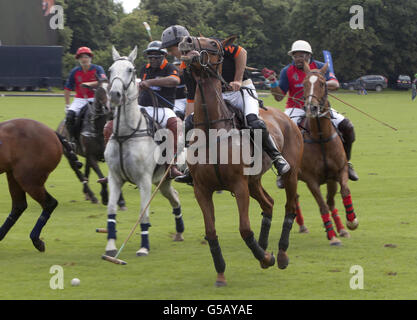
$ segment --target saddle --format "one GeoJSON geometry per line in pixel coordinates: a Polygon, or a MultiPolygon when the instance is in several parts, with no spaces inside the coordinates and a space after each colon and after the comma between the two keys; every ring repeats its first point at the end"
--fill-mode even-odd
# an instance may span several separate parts
{"type": "Polygon", "coordinates": [[[228,109],[230,110],[233,116],[233,120],[232,120],[238,130],[248,128],[246,124],[246,122],[244,114],[242,110],[237,107],[232,105],[231,103],[226,100],[224,100],[228,109]]]}

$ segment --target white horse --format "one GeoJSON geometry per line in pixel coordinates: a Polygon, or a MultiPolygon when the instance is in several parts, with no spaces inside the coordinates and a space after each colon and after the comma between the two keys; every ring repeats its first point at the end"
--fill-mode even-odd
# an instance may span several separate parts
{"type": "MultiPolygon", "coordinates": [[[[107,223],[108,235],[106,250],[106,255],[114,257],[117,253],[116,240],[116,223],[117,203],[124,182],[130,182],[135,184],[140,192],[141,200],[141,213],[151,198],[152,183],[158,184],[165,173],[165,166],[158,165],[154,155],[161,154],[161,148],[147,132],[147,121],[138,106],[138,87],[136,83],[136,73],[134,62],[137,56],[137,46],[128,57],[122,57],[113,46],[113,65],[109,68],[110,76],[109,95],[114,118],[113,133],[105,149],[105,160],[109,168],[108,182],[109,186],[108,217],[107,223]]],[[[183,241],[184,226],[182,218],[180,202],[177,191],[171,185],[171,180],[167,179],[160,185],[160,191],[169,201],[172,207],[175,218],[177,232],[173,241],[183,241]]],[[[148,230],[150,226],[149,206],[140,219],[142,241],[140,249],[136,252],[136,256],[145,256],[149,254],[149,243],[148,230]]]]}

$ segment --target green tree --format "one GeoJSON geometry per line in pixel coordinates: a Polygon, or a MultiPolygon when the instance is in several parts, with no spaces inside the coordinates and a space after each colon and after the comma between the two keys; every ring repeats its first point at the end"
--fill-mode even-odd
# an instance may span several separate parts
{"type": "Polygon", "coordinates": [[[71,52],[75,52],[80,46],[88,46],[93,50],[105,48],[109,45],[109,40],[111,37],[111,26],[115,24],[118,18],[122,16],[120,4],[116,4],[111,0],[90,0],[86,1],[82,0],[64,0],[67,6],[65,10],[66,22],[73,31],[73,36],[71,48],[71,52]]]}

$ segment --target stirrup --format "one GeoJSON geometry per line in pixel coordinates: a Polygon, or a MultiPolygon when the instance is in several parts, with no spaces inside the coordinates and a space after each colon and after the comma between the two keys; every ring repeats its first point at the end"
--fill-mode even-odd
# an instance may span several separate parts
{"type": "Polygon", "coordinates": [[[348,162],[348,175],[350,180],[354,181],[358,181],[359,179],[359,178],[356,172],[353,167],[352,163],[348,162]]]}
{"type": "Polygon", "coordinates": [[[287,161],[280,155],[281,156],[279,156],[273,160],[273,163],[278,172],[278,175],[282,176],[284,174],[288,172],[291,168],[291,167],[287,161]]]}

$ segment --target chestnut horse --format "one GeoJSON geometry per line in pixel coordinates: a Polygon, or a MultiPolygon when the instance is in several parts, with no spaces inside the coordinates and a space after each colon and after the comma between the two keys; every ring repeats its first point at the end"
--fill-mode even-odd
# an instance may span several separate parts
{"type": "MultiPolygon", "coordinates": [[[[328,239],[331,245],[340,245],[341,241],[337,237],[330,218],[331,211],[339,235],[343,237],[350,237],[349,233],[346,231],[336,209],[334,197],[337,191],[337,183],[340,184],[341,190],[340,190],[345,208],[347,221],[347,227],[351,230],[358,228],[358,221],[355,214],[352,202],[351,195],[348,185],[348,162],[342,142],[331,122],[331,112],[330,105],[327,98],[327,90],[326,81],[324,76],[329,65],[325,64],[320,70],[310,70],[309,66],[305,63],[304,68],[306,75],[304,82],[304,95],[306,111],[306,129],[303,134],[304,138],[304,153],[301,167],[301,171],[298,178],[306,183],[318,204],[328,239]],[[320,190],[320,185],[327,183],[327,204],[324,200],[320,190]]],[[[300,231],[302,231],[304,226],[302,213],[297,202],[297,222],[300,226],[300,231]]]]}
{"type": "MultiPolygon", "coordinates": [[[[233,164],[231,153],[233,147],[230,138],[226,138],[228,150],[228,158],[226,162],[219,160],[218,155],[216,164],[211,164],[213,159],[209,160],[209,153],[214,149],[209,149],[207,145],[203,147],[206,154],[204,161],[193,164],[188,162],[194,185],[194,192],[204,217],[206,239],[208,242],[217,274],[216,286],[226,286],[225,271],[225,262],[222,255],[215,227],[214,206],[212,197],[215,190],[229,190],[236,198],[239,214],[239,228],[241,236],[263,268],[268,268],[276,262],[274,256],[266,251],[273,210],[274,201],[262,186],[261,181],[262,176],[271,166],[271,159],[263,152],[261,172],[255,175],[244,175],[244,168],[248,166],[244,163],[233,164]],[[251,230],[249,216],[249,196],[253,197],[260,204],[263,216],[259,242],[255,240],[253,231],[251,230]]],[[[235,128],[234,114],[226,107],[221,95],[221,86],[224,81],[221,77],[223,49],[232,43],[236,37],[231,37],[221,42],[216,40],[202,37],[185,37],[178,47],[183,54],[182,59],[192,71],[193,76],[197,83],[194,110],[194,128],[204,130],[207,136],[210,129],[230,131],[235,128]]],[[[289,245],[289,234],[296,214],[297,176],[302,157],[303,143],[301,135],[296,125],[283,112],[270,107],[268,111],[260,110],[260,115],[265,122],[278,147],[291,166],[291,170],[284,175],[287,201],[285,207],[285,214],[281,237],[279,242],[278,267],[282,269],[286,268],[289,260],[286,252],[289,245]]],[[[201,144],[194,140],[196,147],[201,144]]],[[[188,151],[193,148],[193,143],[188,151]]]]}
{"type": "Polygon", "coordinates": [[[33,245],[41,252],[45,251],[45,244],[40,238],[40,233],[58,204],[57,200],[50,195],[46,190],[44,185],[50,173],[56,168],[60,161],[63,152],[74,169],[78,169],[80,164],[75,154],[66,140],[51,129],[40,122],[28,119],[15,119],[0,123],[0,174],[6,172],[8,181],[9,190],[12,200],[12,210],[5,222],[0,228],[0,240],[2,240],[27,207],[26,194],[27,193],[42,206],[43,211],[30,235],[33,245]]]}

